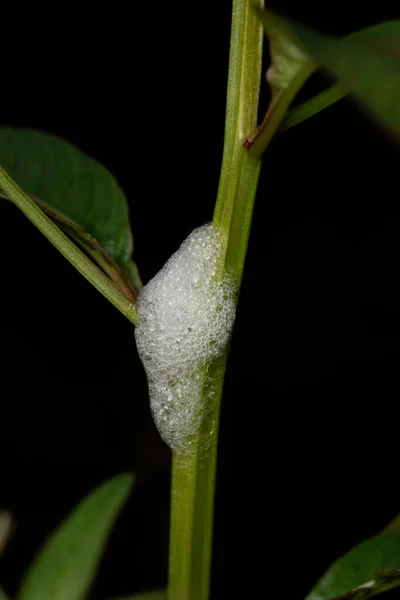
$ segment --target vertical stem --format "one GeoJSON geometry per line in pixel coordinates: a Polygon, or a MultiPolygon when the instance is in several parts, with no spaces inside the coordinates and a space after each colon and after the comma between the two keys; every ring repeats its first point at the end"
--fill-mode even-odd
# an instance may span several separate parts
{"type": "Polygon", "coordinates": [[[215,398],[212,408],[205,416],[195,444],[195,449],[189,456],[174,456],[172,466],[170,547],[169,556],[169,579],[168,594],[169,600],[204,600],[208,598],[210,581],[216,465],[220,405],[226,361],[226,355],[210,364],[208,375],[209,379],[204,387],[203,393],[206,397],[215,398]]]}
{"type": "MultiPolygon", "coordinates": [[[[225,234],[226,241],[221,266],[233,273],[239,289],[244,263],[256,190],[260,169],[260,159],[250,156],[242,146],[243,140],[256,126],[261,71],[263,31],[260,23],[248,0],[233,0],[233,6],[224,151],[218,196],[213,221],[225,234]]],[[[196,449],[188,456],[173,456],[171,492],[171,515],[169,581],[168,595],[170,600],[206,600],[209,594],[218,434],[220,406],[227,354],[208,365],[208,375],[203,387],[203,399],[208,410],[194,444],[196,449]]],[[[262,7],[262,0],[258,0],[257,5],[262,7]]]]}
{"type": "MultiPolygon", "coordinates": [[[[262,46],[263,34],[259,19],[247,0],[234,0],[233,7],[230,59],[228,85],[224,150],[219,189],[214,214],[213,223],[226,232],[225,267],[236,275],[240,281],[243,269],[255,196],[261,165],[260,158],[251,156],[244,149],[242,144],[248,134],[254,130],[257,120],[262,54],[262,46]]],[[[253,4],[262,9],[263,0],[253,4]]]]}
{"type": "Polygon", "coordinates": [[[169,557],[169,570],[170,574],[168,591],[170,600],[189,598],[191,586],[192,557],[191,552],[193,541],[194,527],[193,527],[197,472],[196,468],[197,458],[196,452],[186,460],[180,461],[175,456],[172,465],[171,510],[171,533],[169,557]],[[182,552],[183,548],[187,552],[182,552]]]}

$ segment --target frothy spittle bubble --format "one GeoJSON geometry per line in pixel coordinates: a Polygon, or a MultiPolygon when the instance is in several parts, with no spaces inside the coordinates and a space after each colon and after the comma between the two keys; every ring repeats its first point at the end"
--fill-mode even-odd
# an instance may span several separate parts
{"type": "Polygon", "coordinates": [[[230,277],[225,274],[221,277],[220,265],[222,248],[222,234],[209,224],[194,230],[162,269],[140,292],[137,305],[138,311],[138,321],[135,332],[138,351],[148,377],[151,407],[154,419],[161,436],[174,452],[180,454],[190,452],[190,443],[201,424],[205,409],[204,402],[209,403],[212,399],[203,397],[202,392],[207,363],[222,353],[228,341],[235,317],[235,287],[230,277]]]}

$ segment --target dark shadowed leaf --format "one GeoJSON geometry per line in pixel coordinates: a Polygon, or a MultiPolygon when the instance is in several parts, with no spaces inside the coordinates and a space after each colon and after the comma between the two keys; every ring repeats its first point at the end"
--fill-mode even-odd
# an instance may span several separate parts
{"type": "Polygon", "coordinates": [[[3,589],[0,586],[0,600],[8,600],[8,598],[3,589]]]}
{"type": "Polygon", "coordinates": [[[12,530],[12,514],[6,511],[2,511],[0,514],[0,557],[5,547],[12,530]]]}
{"type": "Polygon", "coordinates": [[[315,59],[319,61],[333,76],[337,78],[346,90],[355,96],[370,113],[382,124],[398,135],[400,134],[400,21],[387,22],[369,28],[363,31],[354,33],[340,40],[322,35],[308,28],[274,15],[276,22],[292,36],[293,43],[297,43],[315,59]]]}
{"type": "Polygon", "coordinates": [[[352,33],[346,36],[345,40],[355,40],[365,42],[369,44],[373,47],[384,49],[391,53],[400,60],[400,21],[386,21],[352,33]]]}
{"type": "Polygon", "coordinates": [[[154,591],[144,592],[132,595],[113,599],[114,600],[167,600],[167,590],[156,590],[154,591]]]}
{"type": "Polygon", "coordinates": [[[400,535],[400,514],[399,514],[395,516],[393,520],[389,522],[383,530],[382,533],[399,533],[400,535]]]}
{"type": "Polygon", "coordinates": [[[383,569],[376,572],[375,579],[332,599],[333,600],[366,600],[372,597],[399,586],[400,584],[400,569],[383,569]]]}
{"type": "Polygon", "coordinates": [[[132,475],[121,475],[103,484],[81,502],[61,525],[46,541],[43,547],[34,559],[24,578],[22,585],[17,597],[18,600],[84,600],[92,583],[108,537],[115,521],[131,490],[134,480],[132,475]]]}
{"type": "Polygon", "coordinates": [[[400,584],[400,535],[396,533],[387,533],[370,539],[358,545],[336,561],[326,572],[305,600],[330,600],[346,593],[345,600],[364,600],[380,592],[400,584]]]}
{"type": "Polygon", "coordinates": [[[106,254],[118,265],[137,291],[142,287],[136,266],[132,261],[133,241],[130,226],[127,201],[123,192],[112,175],[98,162],[88,156],[66,141],[52,135],[31,130],[7,128],[0,128],[0,164],[7,172],[28,194],[39,199],[77,224],[97,241],[106,254]]]}

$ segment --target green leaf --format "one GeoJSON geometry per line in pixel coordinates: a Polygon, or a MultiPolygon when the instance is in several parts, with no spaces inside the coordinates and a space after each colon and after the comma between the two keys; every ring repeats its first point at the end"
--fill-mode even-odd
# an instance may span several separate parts
{"type": "Polygon", "coordinates": [[[290,33],[293,43],[300,43],[310,56],[319,61],[333,76],[337,78],[346,90],[354,95],[362,104],[378,121],[400,135],[400,21],[387,22],[350,35],[340,40],[325,36],[291,21],[285,20],[275,15],[274,17],[283,29],[290,33]]]}
{"type": "MultiPolygon", "coordinates": [[[[272,99],[262,125],[257,128],[253,136],[249,136],[247,147],[250,147],[261,134],[276,107],[279,97],[286,90],[290,91],[292,81],[301,74],[301,69],[307,65],[311,58],[307,46],[301,38],[293,34],[300,26],[282,18],[270,11],[264,11],[255,9],[263,25],[269,39],[270,47],[271,65],[267,72],[267,79],[271,85],[272,99]]],[[[325,38],[332,44],[365,43],[377,50],[384,51],[400,60],[400,21],[387,21],[353,33],[345,38],[336,40],[332,38],[325,38]]],[[[284,131],[298,124],[323,110],[347,95],[351,90],[338,83],[288,112],[281,123],[280,131],[284,131]]],[[[316,60],[315,68],[319,65],[316,60]]],[[[307,78],[303,78],[303,84],[307,78]]],[[[319,58],[316,54],[314,58],[319,58]]],[[[305,31],[311,31],[301,28],[305,31]]]]}
{"type": "Polygon", "coordinates": [[[113,259],[129,279],[137,291],[141,288],[141,283],[136,266],[132,261],[133,241],[130,226],[127,202],[123,192],[112,175],[98,162],[85,154],[69,143],[56,136],[31,130],[7,128],[0,128],[0,164],[15,181],[30,195],[36,197],[66,216],[96,239],[107,255],[113,259]]]}
{"type": "Polygon", "coordinates": [[[393,587],[400,584],[400,535],[396,533],[387,533],[372,538],[358,545],[332,564],[305,600],[330,600],[344,594],[351,594],[345,598],[354,600],[363,599],[389,588],[385,586],[393,587]],[[365,586],[360,590],[355,590],[361,586],[365,586]]]}
{"type": "Polygon", "coordinates": [[[400,20],[395,21],[386,21],[352,33],[342,39],[349,41],[354,40],[369,43],[378,48],[381,47],[392,53],[400,59],[400,20]]]}
{"type": "Polygon", "coordinates": [[[311,60],[309,55],[297,41],[292,36],[288,35],[285,27],[269,13],[258,8],[257,13],[262,22],[269,41],[271,63],[266,75],[268,81],[271,87],[272,101],[275,102],[279,94],[289,86],[293,79],[304,66],[307,63],[311,60]]]}
{"type": "Polygon", "coordinates": [[[145,592],[136,594],[129,596],[117,598],[112,600],[167,600],[167,590],[154,590],[156,591],[145,592]]]}
{"type": "Polygon", "coordinates": [[[81,502],[55,532],[48,539],[33,561],[25,576],[17,598],[19,600],[84,600],[92,583],[111,529],[131,490],[134,480],[133,475],[120,475],[103,484],[81,502]]]}
{"type": "Polygon", "coordinates": [[[367,600],[367,599],[399,586],[400,584],[400,569],[380,569],[382,570],[377,570],[375,579],[364,584],[337,597],[331,600],[367,600]]]}
{"type": "MultiPolygon", "coordinates": [[[[281,132],[290,128],[317,114],[346,96],[349,92],[345,89],[341,83],[336,84],[305,102],[289,111],[283,120],[280,129],[281,132]]],[[[378,24],[356,32],[352,33],[347,37],[374,44],[381,47],[394,48],[400,56],[400,21],[390,21],[378,24]]],[[[336,42],[341,44],[341,39],[336,42]]]]}

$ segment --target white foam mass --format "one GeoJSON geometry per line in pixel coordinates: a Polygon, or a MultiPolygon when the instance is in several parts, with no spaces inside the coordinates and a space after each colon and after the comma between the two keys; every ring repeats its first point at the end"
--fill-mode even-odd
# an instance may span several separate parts
{"type": "Polygon", "coordinates": [[[151,408],[156,425],[164,441],[178,454],[190,452],[190,444],[204,417],[205,407],[213,399],[202,397],[202,390],[208,362],[222,353],[228,341],[235,318],[235,285],[227,273],[221,276],[220,265],[223,236],[210,223],[193,231],[162,269],[140,292],[137,303],[138,317],[135,334],[138,351],[148,378],[151,408]]]}

